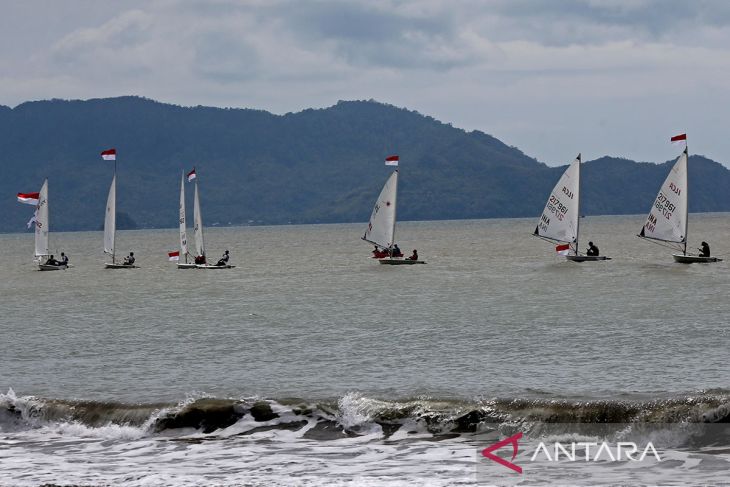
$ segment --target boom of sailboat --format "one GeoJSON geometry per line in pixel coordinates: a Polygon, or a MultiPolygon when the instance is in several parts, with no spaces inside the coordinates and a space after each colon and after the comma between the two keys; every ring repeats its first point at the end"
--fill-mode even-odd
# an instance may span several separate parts
{"type": "MultiPolygon", "coordinates": [[[[703,241],[699,256],[688,252],[688,149],[686,145],[686,133],[671,138],[672,142],[683,141],[685,146],[666,178],[638,235],[642,239],[677,249],[673,256],[674,261],[680,263],[711,263],[723,260],[710,254],[709,245],[703,241]]],[[[590,262],[612,260],[600,253],[592,241],[585,252],[580,250],[581,186],[581,154],[567,167],[551,192],[533,233],[536,237],[557,244],[556,252],[572,262],[590,262]]],[[[177,262],[177,269],[230,269],[236,267],[228,262],[228,249],[215,264],[208,263],[205,242],[197,171],[194,169],[186,174],[181,172],[178,221],[179,227],[179,251],[168,252],[169,260],[177,262]],[[191,255],[187,237],[185,189],[186,180],[194,183],[193,227],[195,255],[191,255]]],[[[393,155],[386,158],[385,165],[395,167],[378,195],[362,240],[374,245],[373,258],[383,265],[402,265],[425,264],[415,248],[409,258],[403,255],[395,241],[399,169],[399,156],[393,155]]],[[[63,270],[71,266],[63,252],[59,261],[50,253],[49,238],[50,231],[49,216],[48,179],[45,179],[38,193],[18,193],[18,202],[35,205],[35,211],[27,227],[34,226],[35,239],[34,260],[40,271],[63,270]]],[[[104,222],[103,251],[112,258],[103,266],[108,269],[138,269],[133,251],[121,262],[117,260],[116,241],[116,182],[117,178],[116,149],[101,152],[102,159],[114,162],[114,170],[108,194],[104,222]]]]}

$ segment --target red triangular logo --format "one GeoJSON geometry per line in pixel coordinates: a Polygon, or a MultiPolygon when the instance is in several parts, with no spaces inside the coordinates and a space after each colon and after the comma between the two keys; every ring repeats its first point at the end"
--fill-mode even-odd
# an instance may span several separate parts
{"type": "Polygon", "coordinates": [[[523,469],[521,467],[493,454],[492,452],[508,444],[512,444],[513,448],[513,454],[511,460],[514,460],[518,452],[518,441],[523,435],[522,431],[501,441],[500,441],[486,448],[482,451],[482,455],[487,458],[496,462],[521,474],[523,469]]]}

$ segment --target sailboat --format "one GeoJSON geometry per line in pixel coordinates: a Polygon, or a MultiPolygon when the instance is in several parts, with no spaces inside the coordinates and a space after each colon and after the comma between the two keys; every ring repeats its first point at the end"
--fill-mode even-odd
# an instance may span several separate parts
{"type": "MultiPolygon", "coordinates": [[[[368,226],[362,239],[374,245],[383,250],[384,257],[377,259],[381,264],[392,265],[425,264],[424,260],[414,260],[395,257],[392,252],[395,246],[396,208],[398,177],[399,173],[397,167],[386,182],[377,199],[372,212],[368,226]]],[[[398,156],[391,156],[386,159],[386,165],[398,165],[398,156]]]]}
{"type": "Polygon", "coordinates": [[[179,269],[185,269],[196,268],[196,264],[188,261],[189,254],[187,242],[186,223],[185,187],[184,186],[185,182],[184,171],[181,175],[180,197],[179,206],[179,229],[180,249],[180,253],[184,258],[184,263],[178,262],[177,267],[179,269]]]}
{"type": "Polygon", "coordinates": [[[34,215],[35,237],[35,257],[40,271],[64,270],[68,266],[63,264],[59,265],[46,264],[48,257],[50,257],[49,244],[49,218],[48,195],[48,181],[46,178],[38,195],[38,201],[34,215]]]}
{"type": "MultiPolygon", "coordinates": [[[[687,146],[678,158],[661,187],[648,216],[638,236],[646,239],[653,240],[676,246],[682,253],[673,254],[674,260],[679,263],[704,263],[717,262],[722,260],[715,257],[705,257],[687,254],[688,214],[688,173],[687,169],[688,157],[688,151],[687,146]]],[[[672,138],[672,142],[686,140],[686,133],[672,138]]]]}
{"type": "Polygon", "coordinates": [[[116,152],[114,148],[106,151],[102,152],[102,159],[114,161],[114,175],[110,187],[107,201],[104,225],[104,253],[111,255],[112,259],[112,263],[105,263],[105,268],[110,269],[120,269],[139,268],[135,264],[117,263],[115,260],[115,244],[116,222],[116,152]]]}
{"type": "Polygon", "coordinates": [[[194,237],[197,255],[196,260],[202,256],[204,263],[196,264],[195,267],[201,269],[226,269],[233,268],[236,266],[227,264],[223,265],[212,265],[207,263],[205,249],[203,226],[202,215],[200,207],[200,203],[198,181],[197,175],[194,168],[188,175],[188,181],[195,179],[194,204],[193,214],[194,220],[194,237]]]}
{"type": "Polygon", "coordinates": [[[580,193],[580,178],[581,156],[579,153],[577,157],[567,168],[551,192],[539,221],[533,233],[537,237],[558,243],[556,250],[571,261],[578,262],[608,260],[606,256],[597,256],[581,254],[579,250],[580,193]]]}

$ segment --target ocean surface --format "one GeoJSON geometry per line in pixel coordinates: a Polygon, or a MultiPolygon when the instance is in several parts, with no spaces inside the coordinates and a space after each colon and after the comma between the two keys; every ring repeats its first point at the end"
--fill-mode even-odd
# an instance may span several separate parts
{"type": "Polygon", "coordinates": [[[730,415],[730,214],[691,214],[690,248],[706,240],[723,263],[684,265],[673,263],[670,249],[636,238],[645,216],[588,217],[581,220],[581,248],[591,239],[611,261],[576,264],[555,255],[554,245],[531,236],[537,219],[512,219],[399,223],[398,242],[406,255],[415,247],[426,265],[384,266],[369,258],[372,247],[361,240],[363,224],[220,228],[206,229],[210,261],[228,248],[236,268],[228,270],[178,270],[166,255],[177,247],[177,230],[119,231],[116,239],[120,255],[134,250],[139,270],[104,270],[101,232],[52,233],[51,248],[67,252],[74,267],[65,271],[38,272],[32,262],[33,234],[0,234],[3,264],[0,268],[0,485],[412,485],[488,485],[514,481],[509,470],[479,474],[480,450],[518,429],[534,434],[525,445],[534,444],[544,424],[562,425],[554,435],[577,435],[572,424],[665,425],[669,430],[703,423],[717,426],[706,438],[672,433],[672,440],[653,444],[667,460],[642,468],[620,462],[584,462],[571,477],[562,478],[547,464],[535,469],[524,485],[591,485],[604,484],[721,485],[730,479],[730,442],[727,427],[730,415]]]}

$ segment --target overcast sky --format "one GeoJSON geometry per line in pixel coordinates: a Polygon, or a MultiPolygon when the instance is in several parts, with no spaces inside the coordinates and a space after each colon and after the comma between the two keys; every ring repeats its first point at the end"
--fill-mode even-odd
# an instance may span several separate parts
{"type": "Polygon", "coordinates": [[[0,10],[0,104],[14,106],[27,100],[138,95],[176,104],[255,108],[281,113],[331,105],[339,100],[374,99],[415,110],[468,130],[480,129],[551,165],[569,163],[579,151],[587,161],[607,154],[645,161],[664,161],[676,156],[678,149],[667,142],[670,136],[687,131],[690,150],[730,165],[730,2],[694,0],[502,0],[480,1],[395,0],[311,1],[296,0],[206,1],[160,0],[132,1],[63,0],[2,0],[0,10]]]}

